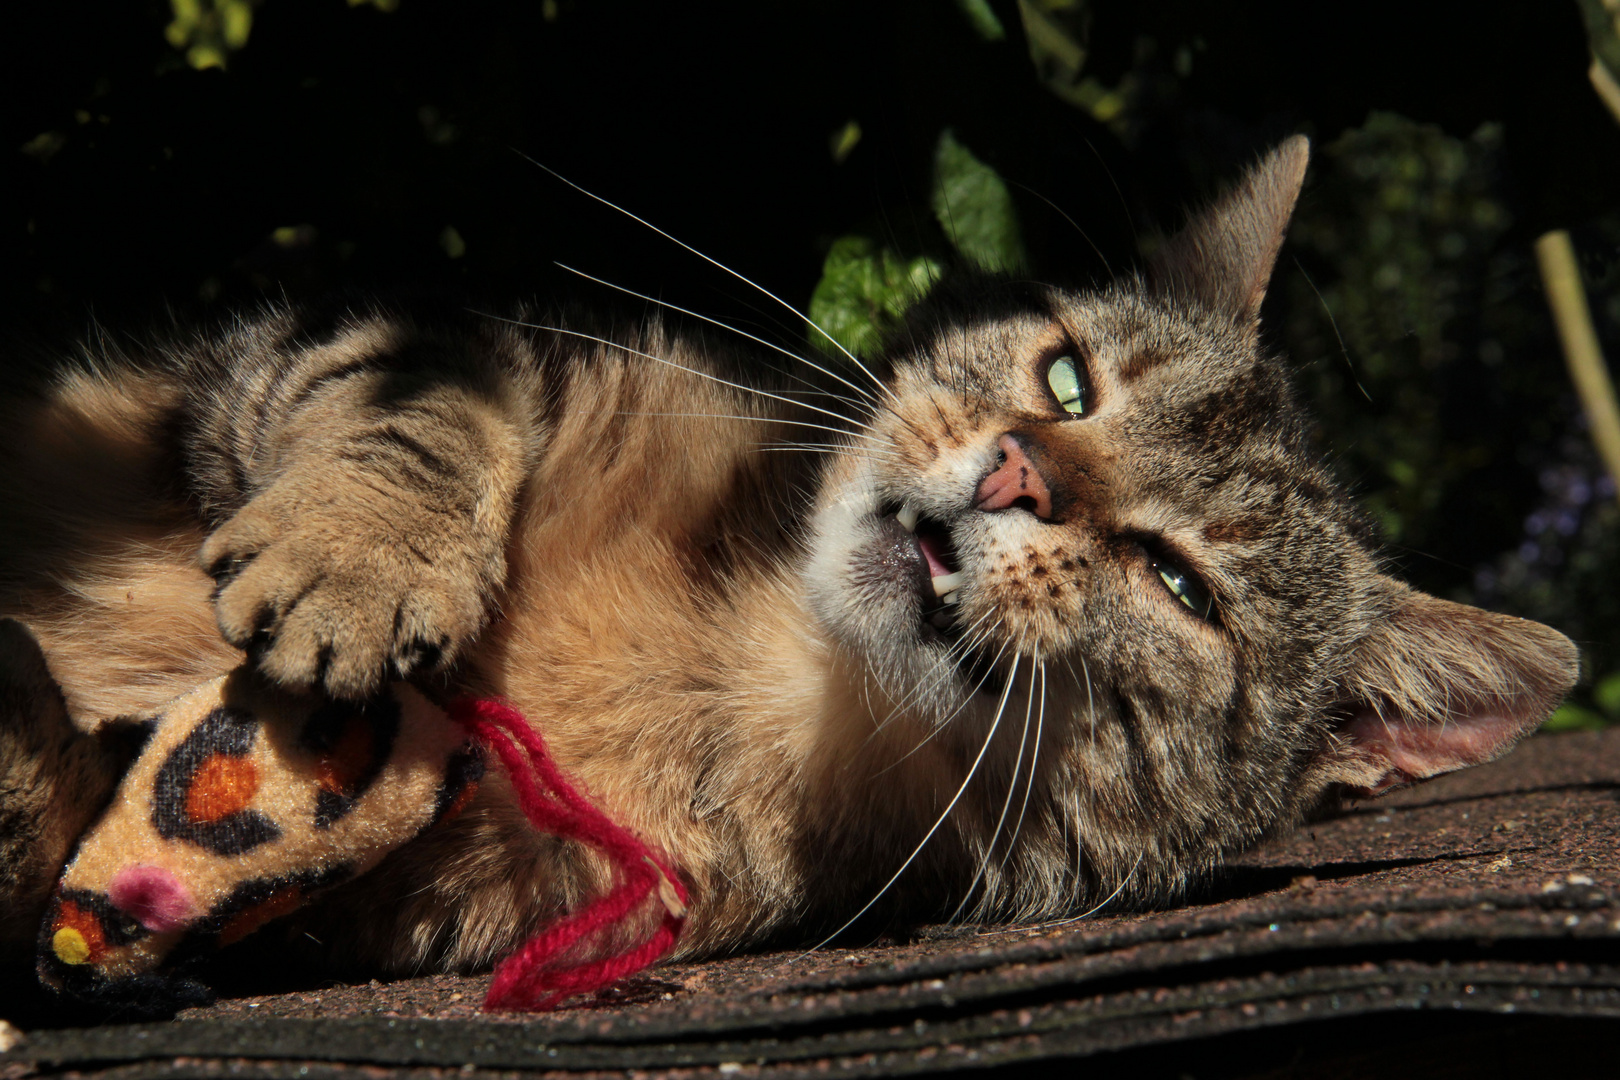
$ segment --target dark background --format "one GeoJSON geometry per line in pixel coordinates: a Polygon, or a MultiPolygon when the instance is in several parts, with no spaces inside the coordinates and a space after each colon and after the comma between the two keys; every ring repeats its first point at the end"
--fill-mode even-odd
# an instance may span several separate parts
{"type": "Polygon", "coordinates": [[[117,3],[56,0],[5,17],[0,254],[12,354],[80,334],[93,320],[113,334],[171,317],[211,317],[264,297],[363,289],[450,294],[475,303],[562,291],[602,300],[606,293],[554,268],[555,260],[803,346],[804,329],[745,285],[551,178],[524,154],[643,216],[803,308],[836,239],[858,235],[899,256],[949,260],[952,245],[930,207],[935,149],[945,129],[1007,181],[1031,272],[1081,285],[1132,266],[1139,249],[1281,136],[1309,133],[1318,155],[1264,315],[1272,340],[1291,355],[1322,419],[1321,447],[1383,526],[1397,570],[1430,591],[1550,621],[1581,641],[1588,674],[1564,726],[1620,719],[1620,509],[1589,445],[1546,310],[1529,244],[1549,227],[1573,229],[1598,325],[1611,357],[1620,346],[1620,129],[1587,82],[1590,52],[1620,53],[1599,0],[1326,4],[1115,0],[675,3],[640,0],[184,0],[117,3]],[[854,121],[861,137],[840,161],[833,142],[854,121]]]}

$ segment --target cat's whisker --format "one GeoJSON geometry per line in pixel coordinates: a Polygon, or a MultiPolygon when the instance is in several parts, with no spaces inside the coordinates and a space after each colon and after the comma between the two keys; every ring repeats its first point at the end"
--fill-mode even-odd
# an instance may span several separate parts
{"type": "MultiPolygon", "coordinates": [[[[852,448],[846,443],[818,442],[784,442],[767,446],[755,447],[756,452],[767,450],[789,451],[794,450],[824,450],[849,454],[852,448]]],[[[900,455],[871,448],[863,452],[868,454],[896,458],[900,455]]]]}
{"type": "Polygon", "coordinates": [[[870,738],[881,732],[894,717],[910,707],[913,702],[919,700],[955,675],[955,664],[983,638],[972,638],[974,631],[994,613],[987,611],[962,631],[962,638],[947,650],[948,665],[929,681],[911,691],[876,725],[870,738]]]}
{"type": "MultiPolygon", "coordinates": [[[[762,446],[753,448],[749,453],[756,453],[793,451],[829,454],[848,454],[850,447],[828,444],[784,444],[772,446],[762,446]]],[[[868,453],[894,461],[902,461],[899,455],[885,454],[879,451],[869,451],[868,453]]]]}
{"type": "Polygon", "coordinates": [[[1352,380],[1367,401],[1372,402],[1372,397],[1361,382],[1355,370],[1344,338],[1338,326],[1337,321],[1330,307],[1296,255],[1293,260],[1297,269],[1315,294],[1329,320],[1332,329],[1338,342],[1344,362],[1352,380]]]}
{"type": "MultiPolygon", "coordinates": [[[[660,299],[655,298],[594,276],[560,262],[554,262],[558,267],[593,282],[659,306],[703,321],[729,331],[806,365],[840,382],[871,403],[877,403],[879,399],[871,391],[800,355],[770,341],[719,320],[660,299]]],[[[808,385],[815,385],[802,379],[798,379],[808,385]]],[[[783,372],[794,378],[789,372],[783,372]]]]}
{"type": "MultiPolygon", "coordinates": [[[[985,675],[964,697],[961,703],[946,716],[935,721],[930,730],[914,747],[878,775],[897,767],[912,756],[920,751],[941,732],[947,729],[952,721],[972,704],[978,693],[986,684],[995,672],[995,668],[1007,651],[1009,645],[1005,642],[987,667],[985,675]]],[[[964,641],[961,656],[976,650],[993,636],[997,631],[1006,629],[1000,623],[985,628],[971,641],[964,641]]],[[[1019,652],[1015,648],[1014,652],[1015,660],[1019,652]]]]}
{"type": "MultiPolygon", "coordinates": [[[[1087,715],[1089,734],[1089,755],[1087,761],[1088,772],[1096,760],[1096,719],[1093,687],[1086,658],[1082,655],[1081,661],[1087,698],[1087,715]]],[[[1084,857],[1083,844],[1083,829],[1077,820],[1076,827],[1077,831],[1076,883],[1076,891],[1084,889],[1083,866],[1084,857]]],[[[1066,656],[1063,661],[1078,684],[1081,680],[1066,656]]],[[[1096,784],[1085,784],[1087,794],[1095,801],[1096,784]]],[[[1095,817],[1094,802],[1091,817],[1095,817]]],[[[1075,810],[1079,813],[1078,801],[1075,810]]]]}
{"type": "Polygon", "coordinates": [[[430,958],[435,955],[435,948],[440,939],[444,937],[449,925],[449,920],[440,920],[433,930],[425,947],[421,949],[413,969],[412,975],[420,975],[429,962],[430,958]]]}
{"type": "Polygon", "coordinates": [[[893,399],[894,392],[852,353],[807,315],[761,285],[631,212],[577,184],[529,156],[518,152],[529,162],[575,190],[640,224],[751,287],[778,304],[816,331],[840,352],[842,353],[881,390],[893,399]]]}
{"type": "MultiPolygon", "coordinates": [[[[1019,744],[1015,755],[1014,768],[1011,775],[1001,811],[974,878],[967,888],[957,907],[947,919],[948,923],[954,922],[966,907],[975,890],[986,875],[1009,811],[1012,798],[1017,788],[1022,769],[1023,753],[1028,738],[1030,721],[1033,710],[1036,684],[1032,670],[1025,714],[1019,744]]],[[[1032,659],[1036,666],[1041,662],[1036,654],[1032,659]]]]}
{"type": "Polygon", "coordinates": [[[1038,757],[1042,741],[1047,693],[1047,665],[1044,658],[1036,656],[1035,660],[1038,667],[1041,682],[1040,707],[1037,715],[1035,740],[1031,752],[1030,769],[1021,810],[1001,863],[1004,868],[1014,851],[1036,781],[1038,757]]]}
{"type": "Polygon", "coordinates": [[[1137,232],[1134,216],[1112,169],[1088,137],[1084,141],[1103,170],[1115,192],[1122,210],[1122,216],[1131,232],[1133,241],[1140,248],[1140,237],[1137,232]]]}
{"type": "Polygon", "coordinates": [[[987,753],[998,729],[1017,673],[1020,656],[1015,652],[1011,669],[993,720],[977,755],[968,769],[963,781],[945,808],[921,840],[895,873],[864,906],[833,932],[798,958],[802,959],[828,944],[855,923],[881,899],[911,865],[942,826],[963,796],[987,753]]]}
{"type": "Polygon", "coordinates": [[[931,441],[927,433],[917,426],[910,418],[895,412],[896,416],[903,425],[909,429],[918,440],[926,444],[931,441]]]}
{"type": "Polygon", "coordinates": [[[959,639],[948,648],[946,653],[947,665],[931,679],[920,686],[914,687],[897,704],[893,705],[883,720],[876,724],[871,737],[881,732],[892,719],[943,683],[951,679],[955,673],[955,666],[968,652],[988,637],[988,631],[982,635],[975,636],[975,631],[995,612],[988,610],[961,631],[959,639]]]}
{"type": "Polygon", "coordinates": [[[526,328],[561,334],[587,340],[662,364],[724,386],[826,415],[869,430],[871,426],[837,412],[716,376],[596,335],[570,329],[491,315],[487,317],[526,328]]]}
{"type": "Polygon", "coordinates": [[[1066,212],[1051,199],[1035,189],[1013,179],[1011,183],[1044,202],[1055,212],[1059,214],[1086,242],[1098,256],[1105,270],[1109,275],[1113,277],[1113,269],[1106,256],[1085,230],[1066,212]]]}
{"type": "MultiPolygon", "coordinates": [[[[846,444],[827,442],[784,442],[754,447],[754,452],[803,450],[847,454],[852,453],[852,447],[846,444]]],[[[863,455],[887,461],[901,463],[906,460],[901,454],[874,447],[862,448],[863,455]]]]}
{"type": "MultiPolygon", "coordinates": [[[[710,413],[668,412],[652,412],[633,410],[620,410],[613,414],[621,416],[642,416],[653,417],[726,419],[747,422],[772,423],[803,427],[845,435],[852,438],[866,439],[881,446],[888,442],[880,436],[869,432],[847,430],[833,426],[773,417],[710,413]]],[[[863,448],[863,453],[880,453],[885,451],[874,447],[863,448]]]]}
{"type": "Polygon", "coordinates": [[[1141,863],[1145,853],[1141,853],[1137,858],[1131,869],[1109,896],[1082,914],[1063,920],[1041,924],[1044,927],[1068,925],[1088,918],[1100,911],[1121,895],[1134,876],[1141,863]]]}
{"type": "MultiPolygon", "coordinates": [[[[971,704],[979,690],[987,683],[994,671],[995,666],[1008,649],[1008,643],[1004,643],[990,664],[985,674],[964,699],[951,713],[934,723],[931,730],[909,751],[876,775],[880,776],[897,767],[917,753],[942,731],[948,727],[951,721],[971,704]]],[[[988,639],[995,628],[991,627],[986,629],[977,640],[981,643],[988,639]]],[[[1015,651],[1015,670],[1017,655],[1015,651]]]]}
{"type": "MultiPolygon", "coordinates": [[[[915,704],[953,678],[955,672],[948,670],[934,676],[931,680],[911,690],[901,702],[891,707],[882,720],[875,724],[862,745],[868,744],[885,730],[895,718],[907,712],[915,704]]],[[[988,678],[988,673],[960,705],[942,720],[932,724],[929,733],[897,761],[879,772],[880,776],[894,768],[921,749],[960,712],[971,701],[972,697],[988,678]]]]}

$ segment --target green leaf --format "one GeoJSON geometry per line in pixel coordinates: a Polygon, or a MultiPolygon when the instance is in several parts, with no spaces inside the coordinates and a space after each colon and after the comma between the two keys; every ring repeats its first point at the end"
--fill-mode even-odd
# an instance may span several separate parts
{"type": "MultiPolygon", "coordinates": [[[[810,299],[809,317],[842,346],[857,355],[870,355],[879,348],[885,335],[898,326],[905,310],[925,293],[941,272],[940,264],[925,256],[908,259],[862,235],[847,235],[834,242],[825,260],[822,277],[810,299]]],[[[820,333],[810,330],[812,341],[826,352],[838,351],[820,333]]]]}
{"type": "Polygon", "coordinates": [[[948,128],[942,132],[935,151],[933,210],[947,237],[964,257],[985,270],[1012,272],[1022,269],[1025,263],[1020,227],[1010,193],[996,171],[973,155],[948,128]]]}
{"type": "Polygon", "coordinates": [[[1601,730],[1609,726],[1609,722],[1604,717],[1593,711],[1577,705],[1567,703],[1556,709],[1540,730],[1547,732],[1555,732],[1601,730]]]}
{"type": "Polygon", "coordinates": [[[957,7],[967,18],[981,38],[987,41],[1002,41],[1007,36],[1004,27],[987,0],[956,0],[957,7]]]}
{"type": "Polygon", "coordinates": [[[1594,688],[1592,696],[1594,701],[1611,720],[1620,721],[1620,670],[1599,680],[1594,688]]]}

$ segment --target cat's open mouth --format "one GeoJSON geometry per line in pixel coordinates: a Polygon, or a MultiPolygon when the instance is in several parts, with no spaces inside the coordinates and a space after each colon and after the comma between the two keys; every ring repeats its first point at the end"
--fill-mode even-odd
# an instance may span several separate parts
{"type": "Polygon", "coordinates": [[[955,639],[958,592],[963,582],[949,530],[944,524],[922,514],[910,504],[887,504],[880,513],[880,520],[898,557],[907,564],[908,576],[916,588],[923,622],[928,629],[950,640],[955,639]]]}
{"type": "Polygon", "coordinates": [[[966,643],[958,602],[966,582],[948,525],[927,516],[908,503],[891,501],[881,505],[875,517],[875,536],[863,553],[855,579],[877,595],[910,592],[918,617],[917,632],[922,640],[944,648],[963,679],[984,693],[997,694],[1004,685],[997,671],[998,654],[984,651],[987,634],[966,643]]]}
{"type": "Polygon", "coordinates": [[[919,571],[913,578],[917,583],[924,634],[936,637],[949,646],[959,673],[979,691],[993,696],[1001,692],[1005,682],[996,665],[997,658],[982,647],[962,647],[963,626],[958,617],[959,591],[965,582],[949,529],[945,524],[922,514],[908,503],[885,507],[886,516],[907,533],[910,547],[914,549],[919,571]]]}

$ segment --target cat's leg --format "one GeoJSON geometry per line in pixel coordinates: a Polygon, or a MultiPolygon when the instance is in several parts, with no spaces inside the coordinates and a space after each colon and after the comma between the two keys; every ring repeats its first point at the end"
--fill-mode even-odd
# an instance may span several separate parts
{"type": "Polygon", "coordinates": [[[447,666],[481,630],[506,573],[504,548],[514,504],[536,440],[523,340],[465,333],[437,338],[412,326],[379,317],[353,323],[323,344],[232,350],[228,360],[192,383],[209,389],[193,396],[187,454],[194,487],[208,514],[221,521],[200,549],[201,564],[217,581],[216,614],[223,637],[254,655],[264,671],[284,685],[317,688],[344,699],[367,695],[387,680],[447,666]]]}

